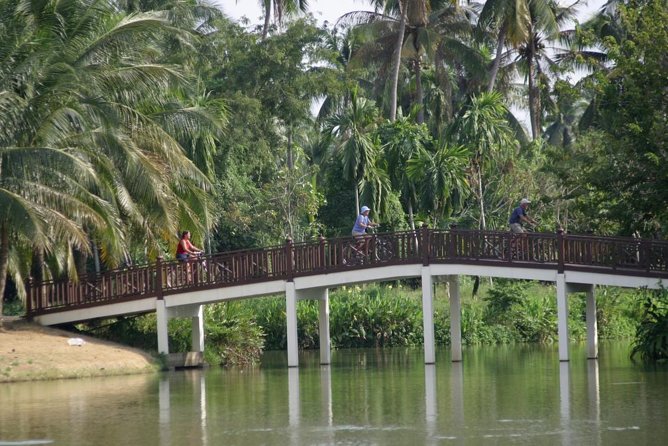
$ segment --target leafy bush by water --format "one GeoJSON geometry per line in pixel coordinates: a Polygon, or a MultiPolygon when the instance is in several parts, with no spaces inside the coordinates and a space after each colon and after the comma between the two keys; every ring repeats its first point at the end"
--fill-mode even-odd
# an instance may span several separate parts
{"type": "Polygon", "coordinates": [[[663,363],[668,362],[668,290],[664,289],[656,291],[645,291],[644,302],[644,311],[640,322],[637,328],[635,339],[632,350],[631,357],[633,360],[638,355],[643,362],[652,362],[663,363]]]}

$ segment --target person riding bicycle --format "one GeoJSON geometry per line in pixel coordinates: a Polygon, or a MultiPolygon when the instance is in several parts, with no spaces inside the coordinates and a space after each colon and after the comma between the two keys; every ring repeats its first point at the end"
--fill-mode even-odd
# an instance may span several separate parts
{"type": "Polygon", "coordinates": [[[356,245],[356,249],[360,250],[363,248],[365,254],[367,250],[368,244],[366,233],[367,228],[373,228],[378,226],[378,224],[371,221],[369,217],[370,208],[366,206],[362,206],[360,213],[357,217],[354,225],[352,231],[352,235],[357,241],[356,245]]]}
{"type": "Polygon", "coordinates": [[[189,231],[182,231],[181,237],[177,246],[176,257],[178,260],[185,261],[192,257],[193,257],[204,252],[204,251],[194,246],[190,241],[190,237],[191,235],[189,231]]]}
{"type": "Polygon", "coordinates": [[[509,221],[510,229],[512,233],[520,234],[526,232],[525,228],[523,227],[523,223],[527,223],[535,226],[537,223],[535,220],[528,216],[527,211],[528,206],[531,202],[526,198],[522,198],[518,207],[514,209],[510,217],[509,221]]]}

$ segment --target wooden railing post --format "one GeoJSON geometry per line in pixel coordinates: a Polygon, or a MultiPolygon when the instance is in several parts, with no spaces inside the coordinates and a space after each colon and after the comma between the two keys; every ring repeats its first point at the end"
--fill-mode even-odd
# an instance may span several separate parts
{"type": "Polygon", "coordinates": [[[326,264],[326,240],[324,236],[320,234],[319,239],[319,247],[320,267],[321,269],[325,269],[327,265],[326,264]]]}
{"type": "Polygon", "coordinates": [[[294,245],[293,241],[291,237],[287,237],[286,241],[285,250],[286,264],[286,268],[287,280],[292,283],[294,276],[294,245]]]}
{"type": "Polygon", "coordinates": [[[421,230],[421,238],[422,252],[423,266],[428,266],[430,261],[431,242],[430,238],[431,232],[428,227],[426,223],[423,223],[421,230]]]}
{"type": "Polygon", "coordinates": [[[558,273],[563,273],[564,271],[565,258],[564,245],[565,241],[564,240],[564,230],[561,228],[557,228],[557,249],[558,269],[558,273]]]}
{"type": "Polygon", "coordinates": [[[158,256],[156,260],[156,292],[158,300],[163,300],[163,256],[158,256]]]}
{"type": "Polygon", "coordinates": [[[31,319],[32,308],[33,306],[34,281],[33,277],[29,277],[27,281],[26,304],[26,315],[29,320],[31,319]]]}

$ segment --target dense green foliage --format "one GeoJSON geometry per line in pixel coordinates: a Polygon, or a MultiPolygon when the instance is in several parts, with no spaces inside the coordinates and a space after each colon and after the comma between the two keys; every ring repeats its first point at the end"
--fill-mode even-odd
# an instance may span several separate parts
{"type": "Polygon", "coordinates": [[[638,356],[645,362],[658,362],[663,363],[668,362],[668,291],[664,289],[657,291],[646,291],[642,316],[636,332],[635,341],[632,351],[631,358],[638,356]]]}
{"type": "MultiPolygon", "coordinates": [[[[667,109],[668,7],[664,0],[615,0],[588,21],[567,29],[576,7],[549,0],[521,1],[489,0],[483,5],[435,0],[370,1],[376,10],[345,15],[334,27],[317,25],[305,2],[265,2],[265,23],[255,27],[229,21],[219,10],[197,0],[134,2],[106,0],[0,0],[0,273],[0,314],[5,300],[24,299],[27,277],[42,280],[77,276],[172,255],[179,230],[191,229],[195,244],[214,251],[281,244],[287,236],[299,241],[322,235],[346,235],[361,204],[368,205],[384,230],[403,229],[425,223],[435,227],[507,228],[508,215],[521,197],[532,197],[532,213],[549,232],[558,225],[572,232],[663,237],[668,233],[667,109]],[[528,111],[528,128],[510,110],[517,104],[528,111]]],[[[492,293],[489,307],[524,320],[519,326],[489,328],[490,338],[549,341],[552,314],[538,311],[542,302],[508,301],[492,293]]],[[[363,328],[342,325],[342,332],[357,333],[359,345],[385,344],[388,333],[400,332],[386,313],[390,326],[382,329],[369,320],[363,328]]],[[[490,310],[472,301],[464,322],[474,328],[490,310]]],[[[416,343],[411,323],[401,337],[404,344],[416,343]]],[[[470,343],[488,337],[475,329],[467,334],[470,343]]]]}

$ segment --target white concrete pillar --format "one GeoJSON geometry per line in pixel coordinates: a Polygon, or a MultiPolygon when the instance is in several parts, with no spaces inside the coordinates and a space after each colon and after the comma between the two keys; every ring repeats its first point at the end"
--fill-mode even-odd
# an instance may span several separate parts
{"type": "Polygon", "coordinates": [[[422,288],[423,325],[424,337],[424,344],[425,364],[431,364],[435,363],[435,343],[434,332],[433,309],[433,282],[431,274],[431,270],[429,266],[422,266],[422,278],[421,282],[422,288]]]}
{"type": "Polygon", "coordinates": [[[331,346],[329,324],[329,303],[328,290],[326,287],[322,292],[319,301],[319,338],[320,358],[320,362],[323,366],[331,363],[331,346]]]}
{"type": "Polygon", "coordinates": [[[558,329],[558,333],[559,361],[569,361],[568,316],[568,292],[564,274],[561,273],[557,275],[556,281],[557,301],[558,329]]]}
{"type": "Polygon", "coordinates": [[[594,286],[592,285],[586,293],[586,314],[587,336],[587,359],[596,359],[598,356],[598,342],[596,308],[596,304],[594,286]]]}
{"type": "Polygon", "coordinates": [[[288,367],[298,367],[298,348],[297,325],[297,295],[294,282],[286,282],[286,314],[287,336],[288,360],[288,367]]]}
{"type": "Polygon", "coordinates": [[[157,325],[158,347],[158,352],[162,354],[169,354],[168,333],[168,312],[164,300],[160,299],[156,301],[156,313],[157,325]]]}
{"type": "Polygon", "coordinates": [[[459,277],[455,275],[448,278],[450,293],[450,324],[451,346],[451,358],[453,362],[457,362],[462,361],[462,347],[461,324],[461,303],[459,289],[459,277]]]}
{"type": "Polygon", "coordinates": [[[204,352],[204,324],[203,305],[199,305],[196,309],[195,313],[192,317],[192,348],[191,346],[193,352],[204,352]]]}

